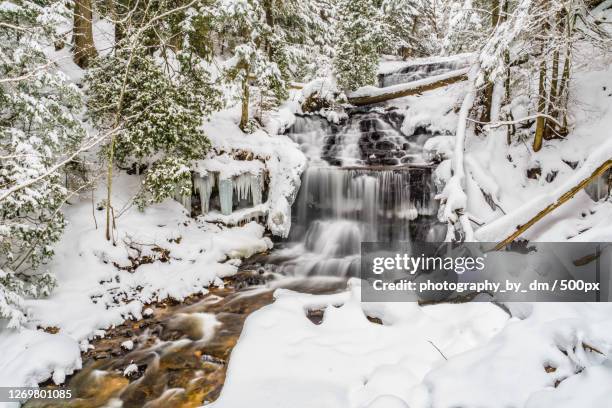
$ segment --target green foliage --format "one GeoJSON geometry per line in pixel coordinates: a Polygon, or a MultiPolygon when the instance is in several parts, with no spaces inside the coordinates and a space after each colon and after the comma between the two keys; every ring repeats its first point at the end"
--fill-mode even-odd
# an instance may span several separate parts
{"type": "Polygon", "coordinates": [[[136,197],[136,205],[141,209],[152,203],[158,203],[169,197],[176,196],[191,196],[192,186],[191,173],[188,160],[178,157],[167,157],[157,162],[154,167],[146,174],[143,184],[143,192],[136,197]]]}
{"type": "Polygon", "coordinates": [[[376,23],[378,18],[378,11],[371,0],[340,0],[337,25],[336,29],[337,33],[334,69],[338,84],[346,91],[351,91],[363,86],[375,84],[379,58],[378,50],[383,38],[383,34],[380,25],[376,23]]]}
{"type": "Polygon", "coordinates": [[[64,226],[64,219],[60,210],[68,194],[60,170],[52,171],[53,166],[79,144],[84,134],[77,116],[81,109],[81,94],[75,86],[68,83],[63,76],[52,72],[52,65],[42,51],[42,45],[53,41],[51,34],[67,10],[63,9],[61,3],[18,1],[0,9],[0,23],[5,24],[0,32],[0,78],[8,79],[0,85],[0,192],[13,191],[0,201],[0,316],[9,320],[9,327],[17,327],[25,322],[26,316],[21,303],[22,296],[36,296],[48,294],[55,282],[52,276],[39,270],[40,266],[49,260],[53,253],[52,245],[60,239],[64,226]]]}

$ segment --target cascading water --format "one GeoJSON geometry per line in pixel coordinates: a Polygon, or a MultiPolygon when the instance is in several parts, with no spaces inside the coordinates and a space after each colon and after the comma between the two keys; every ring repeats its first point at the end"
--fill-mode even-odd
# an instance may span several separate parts
{"type": "Polygon", "coordinates": [[[444,238],[444,230],[436,221],[437,206],[434,199],[435,191],[431,178],[432,169],[423,159],[422,148],[426,135],[407,137],[399,131],[403,117],[394,111],[360,111],[351,113],[343,123],[331,124],[319,116],[301,117],[287,135],[299,144],[309,159],[309,166],[302,177],[302,185],[294,205],[292,228],[288,244],[274,253],[269,260],[271,264],[277,264],[277,271],[286,274],[311,275],[356,276],[359,272],[359,258],[361,241],[377,241],[440,240],[444,238]]]}

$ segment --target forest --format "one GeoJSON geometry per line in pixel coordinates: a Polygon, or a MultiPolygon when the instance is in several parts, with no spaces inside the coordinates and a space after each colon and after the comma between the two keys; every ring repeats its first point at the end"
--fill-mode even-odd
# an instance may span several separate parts
{"type": "MultiPolygon", "coordinates": [[[[482,408],[607,407],[612,396],[612,197],[612,0],[0,0],[0,351],[0,407],[154,407],[482,408]],[[424,298],[413,294],[373,294],[365,262],[378,251],[414,251],[436,244],[443,248],[486,251],[490,280],[520,282],[566,280],[575,268],[596,267],[580,276],[582,293],[526,294],[514,297],[480,291],[424,298]]],[[[455,281],[477,279],[462,269],[455,281]]],[[[429,274],[412,272],[412,279],[426,279],[429,274]]]]}

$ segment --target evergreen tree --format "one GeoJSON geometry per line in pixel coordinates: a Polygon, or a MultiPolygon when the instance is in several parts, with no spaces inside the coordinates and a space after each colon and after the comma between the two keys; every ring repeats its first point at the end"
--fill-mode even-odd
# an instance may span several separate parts
{"type": "Polygon", "coordinates": [[[22,0],[0,7],[0,116],[0,316],[9,320],[8,327],[18,327],[27,320],[22,306],[22,296],[38,296],[48,294],[54,284],[53,276],[44,272],[42,266],[53,253],[52,245],[59,240],[65,224],[60,209],[67,195],[59,165],[66,152],[76,148],[84,133],[75,115],[80,112],[81,100],[79,90],[66,82],[64,76],[50,72],[53,65],[43,53],[43,47],[53,43],[53,30],[69,13],[58,1],[37,2],[22,0]]]}
{"type": "Polygon", "coordinates": [[[346,91],[351,91],[366,85],[373,85],[376,80],[376,75],[379,59],[378,48],[382,41],[383,31],[378,23],[378,11],[371,0],[339,0],[336,30],[337,34],[335,46],[334,71],[340,87],[346,91]]]}
{"type": "Polygon", "coordinates": [[[251,85],[256,86],[260,93],[260,100],[265,100],[267,107],[274,106],[287,96],[286,79],[287,75],[275,60],[284,62],[285,53],[279,36],[269,24],[274,21],[271,10],[266,11],[262,0],[222,0],[219,5],[217,16],[221,30],[233,40],[230,47],[232,56],[228,61],[225,68],[226,78],[230,81],[240,84],[241,118],[239,125],[243,131],[247,131],[249,127],[249,112],[251,99],[250,90],[251,85]]]}
{"type": "Polygon", "coordinates": [[[383,0],[381,7],[381,23],[385,31],[385,52],[391,54],[398,54],[404,58],[429,56],[438,52],[438,45],[439,41],[437,37],[436,9],[432,7],[430,0],[383,0]]]}

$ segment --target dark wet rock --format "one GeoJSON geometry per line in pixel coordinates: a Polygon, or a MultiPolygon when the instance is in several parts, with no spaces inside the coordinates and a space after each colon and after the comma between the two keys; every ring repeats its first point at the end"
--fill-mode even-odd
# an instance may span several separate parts
{"type": "Polygon", "coordinates": [[[555,180],[556,176],[557,176],[558,172],[559,171],[555,170],[550,172],[546,175],[546,182],[550,183],[555,180]]]}
{"type": "Polygon", "coordinates": [[[394,143],[390,141],[385,140],[383,141],[378,142],[375,144],[375,148],[381,150],[387,150],[396,149],[397,147],[394,143]]]}
{"type": "Polygon", "coordinates": [[[542,171],[540,167],[535,167],[533,168],[527,169],[527,178],[532,179],[539,179],[539,178],[541,175],[542,171]]]}
{"type": "Polygon", "coordinates": [[[324,316],[324,310],[322,309],[319,309],[315,310],[308,310],[306,314],[306,316],[313,324],[318,325],[322,323],[324,316]]]}
{"type": "Polygon", "coordinates": [[[383,165],[397,165],[401,162],[396,158],[386,158],[381,161],[383,165]]]}

